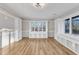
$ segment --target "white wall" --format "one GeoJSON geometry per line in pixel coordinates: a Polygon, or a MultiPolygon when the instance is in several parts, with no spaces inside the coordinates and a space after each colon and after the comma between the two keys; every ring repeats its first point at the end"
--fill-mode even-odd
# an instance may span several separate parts
{"type": "Polygon", "coordinates": [[[8,17],[7,15],[0,13],[0,28],[5,28],[14,29],[14,18],[8,17]]]}
{"type": "Polygon", "coordinates": [[[15,41],[18,41],[22,39],[22,20],[19,18],[17,18],[17,21],[16,19],[14,25],[15,23],[15,41]]]}
{"type": "Polygon", "coordinates": [[[54,21],[48,21],[48,37],[54,37],[54,28],[55,24],[54,26],[54,21]]]}
{"type": "MultiPolygon", "coordinates": [[[[23,37],[29,37],[29,20],[22,20],[22,29],[23,37]]],[[[50,37],[54,37],[54,21],[48,21],[48,36],[50,37]]]]}
{"type": "Polygon", "coordinates": [[[25,20],[22,20],[22,36],[25,37],[29,37],[29,21],[25,20]]]}
{"type": "MultiPolygon", "coordinates": [[[[65,17],[61,18],[55,20],[55,35],[54,36],[56,40],[71,50],[76,53],[79,54],[79,35],[77,35],[70,33],[69,34],[65,33],[65,25],[64,20],[68,18],[72,19],[71,18],[71,17],[79,15],[79,12],[76,12],[76,13],[69,15],[65,17]]],[[[71,31],[70,30],[70,32],[71,32],[71,31]]]]}

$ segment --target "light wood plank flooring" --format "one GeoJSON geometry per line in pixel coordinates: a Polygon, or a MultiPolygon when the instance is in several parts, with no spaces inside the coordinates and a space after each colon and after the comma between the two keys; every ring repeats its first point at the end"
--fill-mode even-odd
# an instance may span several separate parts
{"type": "Polygon", "coordinates": [[[19,41],[9,45],[9,46],[6,47],[2,49],[0,49],[0,54],[5,55],[75,55],[75,53],[74,53],[65,47],[63,46],[54,39],[53,38],[43,39],[35,39],[23,38],[23,39],[19,41]]]}

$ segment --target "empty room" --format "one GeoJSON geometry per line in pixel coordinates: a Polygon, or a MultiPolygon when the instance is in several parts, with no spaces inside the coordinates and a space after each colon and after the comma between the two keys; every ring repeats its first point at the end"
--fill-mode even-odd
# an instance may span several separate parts
{"type": "Polygon", "coordinates": [[[79,53],[79,3],[0,3],[0,55],[78,55],[79,53]]]}

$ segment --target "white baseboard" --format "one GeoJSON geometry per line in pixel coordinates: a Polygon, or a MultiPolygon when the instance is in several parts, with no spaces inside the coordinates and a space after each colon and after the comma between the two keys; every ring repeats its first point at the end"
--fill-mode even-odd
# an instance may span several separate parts
{"type": "MultiPolygon", "coordinates": [[[[27,31],[23,31],[22,34],[23,37],[29,37],[29,32],[27,31]]],[[[54,37],[54,32],[53,31],[49,31],[48,33],[48,37],[54,37]]]]}

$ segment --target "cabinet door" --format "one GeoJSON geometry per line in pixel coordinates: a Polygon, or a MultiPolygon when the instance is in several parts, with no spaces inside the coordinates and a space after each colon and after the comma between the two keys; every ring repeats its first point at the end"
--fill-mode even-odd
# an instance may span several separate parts
{"type": "Polygon", "coordinates": [[[4,31],[3,33],[2,31],[2,48],[6,46],[7,45],[9,45],[9,32],[8,31],[4,31]]]}

